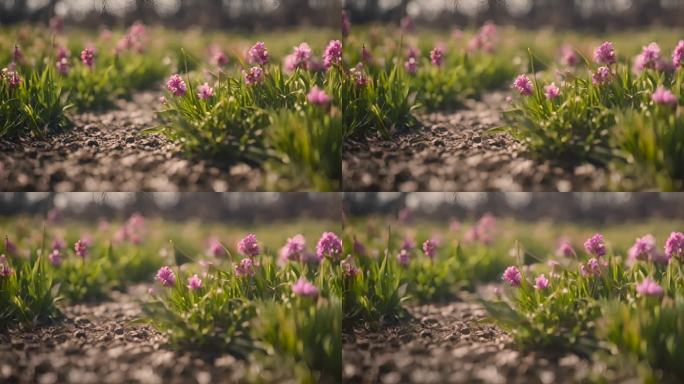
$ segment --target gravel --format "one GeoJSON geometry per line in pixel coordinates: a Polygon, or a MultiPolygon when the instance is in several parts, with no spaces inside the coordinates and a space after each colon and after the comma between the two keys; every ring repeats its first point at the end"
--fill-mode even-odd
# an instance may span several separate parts
{"type": "Polygon", "coordinates": [[[179,146],[159,135],[142,134],[143,129],[157,126],[155,112],[158,107],[159,92],[146,92],[135,95],[132,101],[118,100],[115,109],[106,112],[77,114],[73,116],[74,127],[40,139],[25,137],[9,140],[0,138],[0,190],[7,191],[204,191],[256,190],[261,188],[263,175],[261,170],[245,163],[214,162],[185,155],[179,146]]]}
{"type": "Polygon", "coordinates": [[[578,190],[591,191],[605,190],[607,181],[605,171],[590,164],[570,167],[533,159],[526,155],[522,145],[507,133],[492,133],[491,129],[502,125],[502,112],[507,94],[502,92],[486,94],[481,101],[467,100],[464,109],[453,112],[440,112],[418,116],[420,127],[403,132],[394,132],[389,140],[374,136],[361,140],[347,139],[343,145],[343,186],[346,191],[572,191],[578,190]]]}

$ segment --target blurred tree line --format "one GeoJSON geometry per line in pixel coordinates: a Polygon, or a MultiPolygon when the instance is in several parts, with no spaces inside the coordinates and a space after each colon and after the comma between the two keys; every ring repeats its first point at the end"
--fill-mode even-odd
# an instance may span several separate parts
{"type": "Polygon", "coordinates": [[[212,221],[250,223],[277,220],[289,220],[297,218],[313,218],[339,221],[341,210],[341,195],[334,193],[309,193],[305,192],[291,193],[149,193],[142,192],[134,193],[31,193],[18,192],[14,193],[0,193],[0,217],[19,215],[46,216],[57,206],[62,217],[89,220],[104,218],[125,218],[136,212],[152,217],[160,217],[170,220],[198,219],[212,221]]]}
{"type": "MultiPolygon", "coordinates": [[[[488,193],[417,194],[418,204],[411,209],[414,218],[424,217],[433,220],[447,221],[456,218],[477,218],[488,212],[500,217],[513,217],[523,220],[535,220],[545,218],[563,221],[610,222],[651,218],[676,219],[684,219],[684,193],[511,193],[492,192],[488,193]]],[[[409,201],[416,196],[404,193],[345,193],[343,204],[345,213],[350,216],[361,216],[374,214],[398,217],[399,213],[406,208],[409,201]]]]}
{"type": "Polygon", "coordinates": [[[345,0],[344,7],[350,13],[353,23],[365,23],[375,21],[398,23],[411,7],[421,9],[421,14],[416,20],[428,22],[433,26],[451,27],[455,25],[478,25],[487,20],[492,20],[499,24],[513,24],[521,27],[534,28],[542,26],[552,26],[562,28],[588,28],[600,30],[655,25],[684,26],[684,0],[445,0],[442,6],[438,6],[433,2],[427,2],[419,0],[395,0],[390,2],[382,0],[345,0]]]}
{"type": "Polygon", "coordinates": [[[76,23],[81,26],[98,27],[109,25],[129,24],[137,19],[149,24],[158,23],[173,27],[201,26],[211,28],[223,28],[251,30],[266,28],[289,27],[300,25],[325,26],[339,26],[340,0],[89,0],[41,0],[0,0],[0,24],[11,24],[21,22],[39,22],[46,23],[61,9],[72,9],[68,7],[81,7],[78,13],[67,13],[64,18],[67,24],[76,23]],[[90,6],[84,7],[84,2],[90,6]]]}

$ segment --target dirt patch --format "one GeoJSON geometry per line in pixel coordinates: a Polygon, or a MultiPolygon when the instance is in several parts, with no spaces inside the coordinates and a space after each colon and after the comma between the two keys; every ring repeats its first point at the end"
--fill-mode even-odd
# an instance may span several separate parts
{"type": "Polygon", "coordinates": [[[548,161],[534,160],[525,155],[521,144],[507,134],[499,133],[491,134],[490,129],[502,125],[501,112],[505,105],[506,93],[498,92],[485,95],[481,101],[467,100],[465,109],[449,113],[443,112],[429,114],[418,117],[422,127],[405,132],[395,132],[388,141],[376,136],[359,141],[347,140],[343,146],[343,184],[345,190],[426,191],[568,191],[578,190],[595,191],[605,189],[606,173],[590,164],[573,167],[563,167],[548,161]]]}
{"type": "Polygon", "coordinates": [[[11,331],[7,334],[0,334],[0,382],[37,383],[45,384],[56,383],[116,383],[129,382],[152,383],[193,383],[236,382],[245,375],[245,362],[230,355],[208,356],[192,352],[174,351],[167,346],[165,337],[149,326],[139,324],[132,321],[141,316],[141,309],[137,300],[145,295],[146,286],[137,286],[128,293],[112,293],[111,301],[94,304],[73,305],[63,308],[65,319],[48,326],[40,327],[30,332],[11,331]]]}
{"type": "Polygon", "coordinates": [[[162,136],[142,134],[143,129],[156,126],[155,113],[158,107],[160,93],[145,92],[136,95],[131,101],[119,100],[115,109],[106,112],[78,114],[73,117],[74,128],[40,139],[24,138],[10,140],[0,139],[0,189],[7,191],[205,191],[251,190],[259,189],[262,183],[262,171],[244,163],[219,163],[188,157],[182,153],[180,147],[162,136]]]}
{"type": "Polygon", "coordinates": [[[401,324],[374,331],[360,329],[343,333],[343,382],[354,383],[495,383],[564,383],[577,382],[589,373],[589,362],[571,354],[553,357],[543,353],[516,351],[507,334],[495,326],[481,322],[487,313],[479,304],[466,302],[412,306],[408,309],[412,319],[401,324]]]}

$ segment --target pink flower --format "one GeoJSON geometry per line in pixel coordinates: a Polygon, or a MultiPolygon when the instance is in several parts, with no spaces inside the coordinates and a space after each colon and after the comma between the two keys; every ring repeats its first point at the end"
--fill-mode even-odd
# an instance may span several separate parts
{"type": "Polygon", "coordinates": [[[672,232],[667,240],[665,244],[665,255],[669,258],[675,258],[684,259],[684,233],[680,232],[672,232]]]}
{"type": "Polygon", "coordinates": [[[605,67],[599,67],[596,72],[592,74],[592,83],[595,85],[601,85],[606,83],[610,80],[612,76],[611,72],[609,68],[604,66],[605,67]]]}
{"type": "Polygon", "coordinates": [[[319,105],[323,106],[329,104],[331,100],[330,96],[327,95],[324,90],[320,89],[318,86],[314,86],[307,95],[308,102],[315,105],[319,105]]]}
{"type": "Polygon", "coordinates": [[[661,50],[658,44],[653,42],[648,45],[643,47],[641,55],[646,63],[654,64],[660,59],[661,55],[661,50]]]}
{"type": "Polygon", "coordinates": [[[502,276],[502,279],[507,282],[514,287],[520,287],[522,279],[522,275],[520,271],[517,267],[513,266],[507,267],[502,276]]]}
{"type": "Polygon", "coordinates": [[[616,56],[614,47],[612,43],[606,41],[599,46],[594,52],[594,60],[597,64],[604,65],[613,65],[616,61],[616,56]]]}
{"type": "Polygon", "coordinates": [[[316,254],[320,260],[326,257],[334,260],[341,256],[343,250],[342,243],[340,239],[335,233],[331,232],[324,232],[318,242],[316,248],[316,254]]]}
{"type": "Polygon", "coordinates": [[[246,277],[250,277],[254,276],[256,272],[255,265],[254,261],[249,258],[243,258],[234,268],[236,276],[241,278],[246,277]]]}
{"type": "Polygon", "coordinates": [[[53,239],[51,247],[53,249],[61,250],[66,248],[66,242],[62,239],[57,237],[53,239]]]}
{"type": "Polygon", "coordinates": [[[7,235],[5,238],[4,246],[5,244],[5,251],[11,255],[13,254],[17,254],[18,250],[16,245],[11,241],[9,239],[7,235]]]}
{"type": "Polygon", "coordinates": [[[329,68],[335,64],[339,64],[342,60],[342,43],[338,40],[333,40],[329,42],[329,43],[324,52],[323,60],[325,68],[329,68]]]}
{"type": "Polygon", "coordinates": [[[652,101],[656,104],[668,106],[677,106],[677,97],[673,93],[662,86],[659,86],[653,93],[651,97],[652,101]]]}
{"type": "Polygon", "coordinates": [[[409,16],[407,15],[400,20],[400,27],[403,31],[408,32],[410,32],[414,30],[415,26],[413,19],[409,16]]]}
{"type": "Polygon", "coordinates": [[[407,53],[407,57],[408,59],[412,58],[417,59],[420,55],[420,50],[416,47],[411,46],[410,48],[409,46],[407,53]]]}
{"type": "Polygon", "coordinates": [[[207,241],[208,246],[207,253],[215,257],[221,257],[226,255],[226,253],[225,249],[219,239],[215,237],[210,237],[207,241]]]}
{"type": "Polygon", "coordinates": [[[344,38],[348,37],[350,33],[351,25],[348,13],[344,10],[342,10],[341,15],[341,33],[344,38]]]}
{"type": "Polygon", "coordinates": [[[62,59],[58,59],[57,64],[56,62],[57,71],[62,75],[68,75],[70,69],[69,65],[68,60],[67,58],[60,58],[62,59]]]}
{"type": "Polygon", "coordinates": [[[176,282],[176,278],[175,274],[170,267],[166,266],[162,266],[158,271],[156,275],[156,279],[165,287],[170,287],[174,286],[176,282]]]}
{"type": "Polygon", "coordinates": [[[340,264],[343,274],[346,278],[353,278],[357,276],[360,272],[360,270],[356,267],[354,263],[351,255],[348,255],[345,259],[340,262],[340,264]]]}
{"type": "Polygon", "coordinates": [[[252,257],[257,256],[260,252],[260,248],[255,234],[250,233],[238,242],[237,245],[238,252],[245,256],[252,257]]]}
{"type": "Polygon", "coordinates": [[[403,242],[402,245],[401,249],[403,249],[409,251],[413,250],[416,246],[415,242],[410,238],[408,237],[406,237],[403,242]]]}
{"type": "Polygon", "coordinates": [[[264,42],[259,41],[248,50],[248,59],[250,64],[254,64],[262,66],[266,65],[268,62],[268,51],[266,47],[264,42]]]}
{"type": "Polygon", "coordinates": [[[10,275],[13,271],[13,270],[9,265],[8,261],[5,255],[0,255],[0,277],[6,277],[10,275]]]}
{"type": "Polygon", "coordinates": [[[312,51],[310,47],[306,42],[302,42],[302,43],[295,47],[293,53],[296,60],[299,66],[305,67],[307,62],[311,59],[312,55],[312,51]]]}
{"type": "Polygon", "coordinates": [[[168,79],[167,84],[167,89],[175,96],[180,97],[185,95],[187,90],[186,84],[180,75],[174,74],[168,79]]]}
{"type": "Polygon", "coordinates": [[[675,68],[682,66],[684,66],[684,40],[680,40],[677,45],[672,55],[672,63],[675,68]]]}
{"type": "Polygon", "coordinates": [[[81,59],[82,63],[90,68],[92,68],[94,64],[95,54],[93,49],[86,47],[81,53],[81,59]]]}
{"type": "Polygon", "coordinates": [[[61,253],[59,249],[53,249],[51,253],[48,256],[49,261],[53,264],[52,265],[56,267],[60,265],[62,260],[61,259],[61,253]]]}
{"type": "Polygon", "coordinates": [[[305,250],[305,239],[303,235],[299,234],[287,239],[286,243],[281,250],[281,258],[285,260],[296,261],[300,259],[302,254],[305,250]]]}
{"type": "Polygon", "coordinates": [[[205,83],[201,85],[198,89],[198,97],[203,100],[205,100],[211,98],[214,94],[214,90],[213,88],[209,86],[209,84],[205,82],[205,83]]]}
{"type": "Polygon", "coordinates": [[[428,239],[423,243],[422,248],[423,251],[425,255],[431,259],[435,257],[437,250],[437,243],[433,240],[428,239]]]}
{"type": "Polygon", "coordinates": [[[604,256],[606,252],[605,244],[603,236],[601,234],[597,233],[585,241],[584,246],[586,251],[591,254],[595,256],[600,257],[604,256]]]}
{"type": "Polygon", "coordinates": [[[444,52],[442,48],[440,47],[436,47],[430,52],[431,63],[437,67],[441,67],[443,63],[444,56],[444,52]]]}
{"type": "Polygon", "coordinates": [[[524,96],[528,96],[532,95],[534,87],[532,83],[529,78],[525,75],[520,75],[514,80],[513,86],[520,94],[524,96]]]}
{"type": "Polygon", "coordinates": [[[86,241],[84,240],[79,240],[74,244],[74,249],[77,255],[82,258],[86,258],[88,255],[88,245],[86,241]]]}
{"type": "Polygon", "coordinates": [[[568,257],[572,257],[576,256],[576,254],[570,242],[566,239],[562,239],[559,241],[559,245],[557,249],[556,254],[558,256],[568,257]]]}
{"type": "Polygon", "coordinates": [[[243,75],[245,82],[248,86],[251,86],[262,83],[264,79],[264,73],[262,67],[252,67],[248,71],[242,70],[243,75]]]}
{"type": "Polygon", "coordinates": [[[580,269],[581,275],[585,277],[595,276],[600,276],[602,267],[607,267],[607,263],[601,263],[597,258],[592,258],[587,261],[586,265],[585,263],[580,264],[580,269]]]}
{"type": "Polygon", "coordinates": [[[639,295],[643,296],[656,297],[662,297],[664,294],[664,289],[653,280],[651,278],[647,277],[640,283],[636,285],[636,291],[639,295]]]}
{"type": "Polygon", "coordinates": [[[296,283],[292,285],[292,291],[295,295],[299,296],[308,297],[315,299],[318,295],[319,292],[317,287],[308,281],[305,277],[301,277],[296,283]]]}
{"type": "Polygon", "coordinates": [[[191,290],[197,290],[201,288],[202,286],[202,280],[197,276],[199,275],[195,274],[194,275],[189,278],[188,277],[188,282],[187,287],[191,290]]]}
{"type": "Polygon", "coordinates": [[[2,71],[0,78],[6,80],[11,88],[16,88],[21,84],[22,80],[18,73],[17,74],[16,70],[11,70],[5,67],[2,71]]]}
{"type": "Polygon", "coordinates": [[[407,61],[404,64],[405,70],[411,75],[415,75],[417,72],[418,68],[418,64],[416,58],[412,57],[409,57],[407,61]]]}
{"type": "Polygon", "coordinates": [[[368,83],[368,77],[365,72],[363,68],[363,65],[364,64],[360,63],[355,67],[350,70],[350,73],[355,82],[358,87],[363,87],[367,85],[368,83]]]}
{"type": "Polygon", "coordinates": [[[401,249],[398,255],[397,256],[397,261],[400,266],[405,267],[409,265],[410,261],[410,254],[408,250],[406,249],[401,249]]]}
{"type": "Polygon", "coordinates": [[[209,51],[211,58],[211,63],[219,67],[223,67],[228,64],[228,59],[225,53],[216,45],[212,45],[209,50],[209,51]]]}
{"type": "Polygon", "coordinates": [[[373,58],[372,54],[371,54],[370,50],[367,49],[365,45],[362,47],[361,54],[361,61],[364,63],[368,63],[372,62],[373,58]]]}
{"type": "Polygon", "coordinates": [[[554,84],[556,83],[552,83],[544,87],[544,92],[547,99],[552,100],[560,96],[560,89],[554,84]]]}
{"type": "Polygon", "coordinates": [[[637,260],[643,261],[650,260],[656,248],[656,243],[655,239],[650,233],[640,238],[637,238],[634,244],[630,249],[628,253],[629,260],[633,262],[637,260]]]}
{"type": "Polygon", "coordinates": [[[534,288],[538,290],[543,290],[549,287],[549,281],[544,275],[543,273],[535,278],[535,281],[534,288]]]}
{"type": "Polygon", "coordinates": [[[579,61],[578,57],[571,45],[564,45],[561,49],[561,63],[566,66],[573,67],[577,65],[579,61]]]}

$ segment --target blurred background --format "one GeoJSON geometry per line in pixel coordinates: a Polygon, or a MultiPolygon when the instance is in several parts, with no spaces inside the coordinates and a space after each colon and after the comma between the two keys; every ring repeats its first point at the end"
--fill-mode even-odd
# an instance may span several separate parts
{"type": "Polygon", "coordinates": [[[341,195],[336,193],[119,193],[89,193],[85,192],[65,193],[0,193],[0,218],[22,215],[31,216],[42,216],[54,221],[65,219],[75,219],[89,221],[100,219],[124,219],[137,212],[147,217],[154,217],[176,221],[191,219],[247,224],[292,219],[319,219],[338,223],[340,218],[341,206],[341,195]],[[49,217],[53,215],[60,217],[49,217]]]}
{"type": "Polygon", "coordinates": [[[681,221],[684,217],[684,193],[510,193],[345,193],[343,199],[345,213],[350,217],[368,216],[373,215],[394,217],[403,220],[428,220],[432,222],[447,222],[454,219],[463,220],[474,220],[489,212],[497,217],[509,217],[525,221],[534,221],[542,219],[550,219],[554,221],[582,221],[593,224],[622,222],[627,221],[644,221],[650,219],[664,219],[664,221],[681,221]]]}
{"type": "Polygon", "coordinates": [[[162,24],[169,27],[181,28],[195,26],[220,29],[239,29],[251,31],[298,26],[338,26],[340,17],[340,0],[0,0],[0,25],[28,22],[48,23],[54,16],[58,16],[65,24],[96,28],[126,25],[138,20],[148,24],[162,24]]]}
{"type": "Polygon", "coordinates": [[[416,24],[428,24],[433,27],[476,26],[487,20],[494,20],[497,24],[512,25],[528,28],[547,26],[563,28],[585,28],[604,31],[613,29],[634,28],[653,25],[668,26],[684,26],[684,0],[344,0],[344,7],[349,13],[353,23],[385,22],[398,24],[405,15],[411,16],[416,24]]]}

